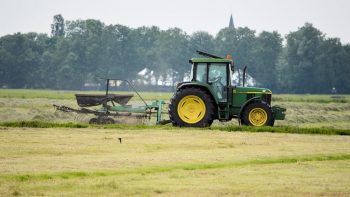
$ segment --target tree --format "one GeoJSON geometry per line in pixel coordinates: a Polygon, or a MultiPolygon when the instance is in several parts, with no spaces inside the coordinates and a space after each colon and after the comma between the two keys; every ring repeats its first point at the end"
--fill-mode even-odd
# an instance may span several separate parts
{"type": "Polygon", "coordinates": [[[255,64],[255,73],[253,73],[255,78],[258,83],[265,87],[271,88],[272,90],[276,89],[278,85],[277,78],[278,73],[277,68],[278,59],[280,54],[282,50],[282,39],[280,34],[275,31],[271,33],[264,31],[260,33],[256,40],[255,46],[253,50],[255,59],[256,59],[255,64]]]}
{"type": "Polygon", "coordinates": [[[179,28],[172,28],[165,31],[161,31],[160,35],[155,44],[155,49],[154,47],[156,58],[156,70],[154,70],[158,79],[161,75],[164,80],[170,71],[171,73],[174,86],[177,81],[182,81],[186,73],[189,69],[188,65],[183,61],[189,59],[189,53],[188,48],[189,36],[179,28]]]}
{"type": "Polygon", "coordinates": [[[315,70],[317,70],[317,58],[321,52],[320,47],[324,38],[322,32],[312,26],[312,24],[307,23],[302,27],[298,31],[287,34],[287,55],[286,57],[287,65],[283,70],[286,75],[285,80],[287,80],[286,84],[288,89],[293,93],[315,93],[315,88],[319,85],[317,82],[318,75],[316,74],[315,70]]]}
{"type": "Polygon", "coordinates": [[[346,92],[346,89],[349,89],[350,85],[349,86],[350,80],[349,78],[350,74],[349,54],[346,48],[346,46],[342,46],[339,39],[335,38],[326,38],[322,43],[320,49],[322,53],[318,56],[317,63],[318,67],[315,71],[318,77],[315,79],[319,85],[315,87],[315,91],[322,93],[330,93],[333,88],[338,92],[342,93],[346,92]]]}
{"type": "Polygon", "coordinates": [[[51,27],[52,32],[50,37],[44,34],[32,33],[23,34],[19,33],[0,37],[0,87],[19,88],[82,89],[85,83],[97,83],[97,76],[127,79],[132,80],[137,78],[137,73],[145,68],[152,70],[157,82],[170,76],[173,84],[183,80],[190,70],[187,60],[198,55],[194,51],[201,50],[221,56],[232,55],[235,63],[235,72],[247,65],[249,67],[248,72],[257,82],[259,86],[267,87],[273,90],[282,91],[290,93],[329,93],[332,88],[336,88],[339,93],[350,93],[350,45],[343,45],[338,38],[326,38],[322,32],[308,23],[286,36],[286,46],[282,48],[282,39],[279,33],[263,31],[256,36],[255,31],[246,27],[232,28],[225,28],[219,31],[215,38],[206,32],[200,31],[190,35],[178,28],[162,30],[155,26],[149,27],[131,28],[121,25],[106,25],[98,20],[85,20],[65,21],[61,15],[55,15],[51,27]]]}
{"type": "Polygon", "coordinates": [[[344,52],[345,53],[341,68],[339,72],[340,73],[342,73],[342,77],[341,78],[336,81],[338,81],[336,86],[339,90],[339,93],[350,93],[350,55],[350,44],[348,44],[343,46],[344,52]]]}
{"type": "Polygon", "coordinates": [[[61,14],[60,14],[53,16],[53,23],[51,25],[51,34],[53,37],[60,36],[64,36],[65,34],[65,28],[64,19],[61,14]]]}
{"type": "Polygon", "coordinates": [[[0,39],[0,68],[1,86],[6,86],[10,88],[42,88],[43,76],[39,74],[41,72],[43,64],[41,57],[42,53],[46,50],[48,37],[46,35],[34,33],[30,33],[26,34],[16,33],[17,34],[9,35],[5,36],[0,39]]]}
{"type": "Polygon", "coordinates": [[[255,43],[256,38],[255,31],[251,30],[246,27],[240,27],[235,29],[229,28],[225,28],[219,31],[216,37],[217,52],[223,56],[225,56],[230,53],[233,57],[235,64],[240,67],[244,67],[246,65],[251,65],[251,71],[255,70],[255,60],[253,54],[253,50],[255,43]]]}
{"type": "Polygon", "coordinates": [[[248,72],[255,78],[256,70],[255,58],[253,52],[256,40],[255,31],[251,30],[246,27],[240,27],[238,28],[225,28],[219,31],[216,38],[217,53],[224,57],[228,54],[232,55],[235,66],[236,71],[238,74],[238,79],[239,77],[238,83],[241,83],[240,71],[247,65],[249,68],[248,72]]]}
{"type": "Polygon", "coordinates": [[[209,33],[202,31],[196,31],[198,32],[194,32],[190,37],[189,42],[189,50],[192,54],[192,56],[196,56],[196,50],[207,51],[207,52],[214,51],[215,49],[215,45],[213,35],[212,37],[209,33]]]}

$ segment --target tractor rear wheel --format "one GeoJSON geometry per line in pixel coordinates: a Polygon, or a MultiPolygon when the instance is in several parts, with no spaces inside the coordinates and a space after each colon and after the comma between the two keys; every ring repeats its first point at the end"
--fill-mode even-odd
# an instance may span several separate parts
{"type": "Polygon", "coordinates": [[[268,104],[262,101],[258,101],[260,102],[254,102],[248,105],[244,110],[242,116],[241,121],[243,125],[256,126],[273,126],[274,122],[273,112],[268,104]]]}
{"type": "Polygon", "coordinates": [[[210,95],[205,91],[201,89],[193,87],[181,89],[176,92],[171,100],[169,107],[169,116],[171,121],[174,126],[187,127],[208,127],[212,124],[214,117],[215,108],[214,107],[214,103],[210,95]]]}

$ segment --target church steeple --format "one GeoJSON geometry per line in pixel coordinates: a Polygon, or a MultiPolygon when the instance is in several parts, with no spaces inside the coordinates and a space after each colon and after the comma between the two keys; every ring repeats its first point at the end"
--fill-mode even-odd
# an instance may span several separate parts
{"type": "Polygon", "coordinates": [[[230,19],[229,24],[229,28],[233,28],[234,29],[235,28],[233,20],[233,18],[232,13],[230,19]]]}

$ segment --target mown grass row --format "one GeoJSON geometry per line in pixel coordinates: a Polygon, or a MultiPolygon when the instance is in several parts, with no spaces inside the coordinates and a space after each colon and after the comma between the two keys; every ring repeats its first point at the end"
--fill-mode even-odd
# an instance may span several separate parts
{"type": "Polygon", "coordinates": [[[88,177],[116,176],[132,174],[140,174],[144,175],[146,174],[161,173],[168,172],[176,170],[190,170],[188,171],[228,168],[237,167],[249,165],[255,165],[289,163],[320,161],[350,160],[350,154],[325,154],[323,155],[305,155],[292,157],[288,157],[266,158],[232,162],[225,162],[203,163],[196,163],[182,164],[167,166],[152,166],[140,167],[129,169],[122,169],[115,171],[108,171],[86,172],[82,171],[64,172],[57,173],[39,174],[5,175],[0,175],[0,178],[5,179],[10,179],[23,182],[23,181],[36,180],[64,179],[88,177]]]}
{"type": "MultiPolygon", "coordinates": [[[[111,129],[131,130],[154,129],[160,129],[171,130],[175,129],[178,130],[179,128],[168,125],[147,125],[143,124],[137,125],[117,124],[107,125],[93,125],[77,123],[59,123],[36,121],[14,121],[12,122],[0,122],[0,126],[5,127],[17,127],[40,128],[88,128],[111,129]]],[[[217,130],[231,132],[239,131],[246,132],[260,132],[283,133],[306,134],[338,135],[350,135],[350,129],[320,128],[306,128],[287,126],[265,127],[235,126],[237,125],[228,125],[226,126],[216,126],[204,129],[213,130],[217,130]]],[[[204,128],[191,128],[200,130],[204,128]]],[[[189,129],[187,128],[181,128],[184,129],[189,129]]]]}
{"type": "Polygon", "coordinates": [[[216,129],[223,131],[227,131],[232,132],[237,131],[258,132],[263,132],[280,133],[284,133],[305,134],[313,134],[332,135],[350,135],[350,130],[348,129],[344,129],[326,128],[320,127],[322,128],[308,128],[300,127],[286,126],[266,127],[259,127],[241,126],[231,125],[233,126],[219,127],[213,127],[216,129]]]}
{"type": "Polygon", "coordinates": [[[67,123],[55,123],[51,122],[33,121],[13,121],[9,122],[2,122],[1,121],[0,126],[7,127],[17,127],[26,128],[24,127],[31,128],[88,128],[89,126],[88,124],[72,123],[71,122],[67,123]]]}
{"type": "Polygon", "coordinates": [[[320,95],[300,94],[274,94],[272,97],[272,101],[274,102],[278,101],[279,102],[301,102],[328,103],[349,103],[350,101],[350,96],[348,95],[320,95]]]}
{"type": "Polygon", "coordinates": [[[79,123],[74,123],[70,122],[66,123],[56,123],[52,122],[36,121],[11,121],[9,122],[0,122],[0,126],[7,127],[19,127],[26,128],[24,127],[31,128],[92,128],[109,129],[107,128],[116,129],[131,129],[131,130],[136,129],[140,129],[159,128],[163,128],[158,126],[145,125],[141,124],[142,125],[129,125],[123,124],[103,125],[95,125],[79,123]]]}

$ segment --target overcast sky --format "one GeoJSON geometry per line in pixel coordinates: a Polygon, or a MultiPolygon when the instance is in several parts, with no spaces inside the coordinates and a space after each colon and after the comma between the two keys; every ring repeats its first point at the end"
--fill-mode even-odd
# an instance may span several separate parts
{"type": "Polygon", "coordinates": [[[295,31],[299,27],[303,26],[304,22],[309,22],[326,34],[330,37],[339,37],[343,43],[350,43],[350,0],[212,0],[174,0],[170,1],[162,0],[50,0],[0,0],[0,36],[17,32],[38,32],[49,33],[52,21],[52,17],[57,14],[62,14],[65,20],[88,19],[98,19],[107,24],[120,24],[135,28],[142,26],[150,26],[154,25],[164,29],[172,27],[178,27],[190,34],[196,31],[203,30],[215,35],[222,28],[228,26],[230,14],[233,14],[235,26],[243,27],[246,26],[259,32],[264,30],[271,31],[276,30],[284,35],[291,31],[295,31]]]}

